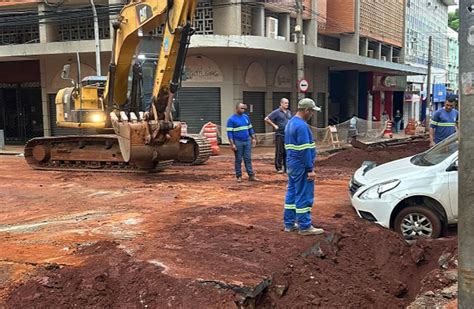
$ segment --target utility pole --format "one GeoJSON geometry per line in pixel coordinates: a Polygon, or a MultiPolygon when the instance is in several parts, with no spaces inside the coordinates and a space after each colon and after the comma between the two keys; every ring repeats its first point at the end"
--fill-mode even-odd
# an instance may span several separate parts
{"type": "MultiPolygon", "coordinates": [[[[296,0],[296,6],[297,16],[295,29],[294,29],[297,35],[296,54],[297,52],[297,78],[298,82],[304,79],[304,53],[303,30],[303,7],[302,0],[296,0]]],[[[300,89],[298,84],[298,100],[304,99],[305,95],[300,89]]]]}
{"type": "Polygon", "coordinates": [[[459,221],[458,232],[458,252],[459,256],[458,277],[458,308],[462,309],[467,308],[472,308],[474,301],[474,189],[474,165],[472,159],[472,154],[474,151],[474,134],[472,134],[472,128],[474,128],[474,0],[461,0],[459,6],[460,23],[459,42],[460,93],[461,97],[460,116],[459,163],[459,177],[458,215],[459,221]]]}
{"type": "Polygon", "coordinates": [[[429,111],[426,113],[426,117],[425,124],[426,130],[429,130],[430,125],[432,108],[431,91],[432,87],[431,86],[431,81],[432,61],[432,36],[429,36],[428,51],[428,63],[427,88],[426,109],[429,111]]]}
{"type": "Polygon", "coordinates": [[[96,52],[95,50],[96,62],[96,74],[97,76],[101,76],[101,70],[100,49],[100,42],[99,33],[98,18],[96,8],[94,2],[94,0],[90,0],[90,1],[92,8],[93,15],[94,31],[95,46],[96,52]]]}

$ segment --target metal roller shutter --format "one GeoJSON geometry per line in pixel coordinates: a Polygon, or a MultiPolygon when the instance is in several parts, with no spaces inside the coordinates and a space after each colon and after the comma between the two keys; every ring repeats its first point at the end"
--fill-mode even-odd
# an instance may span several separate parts
{"type": "Polygon", "coordinates": [[[265,133],[265,126],[264,122],[265,114],[265,92],[243,92],[243,102],[248,106],[247,112],[251,119],[252,124],[256,133],[265,133]]]}
{"type": "Polygon", "coordinates": [[[82,129],[64,128],[58,127],[56,123],[56,109],[55,100],[56,94],[49,94],[48,96],[50,108],[50,115],[52,135],[54,136],[77,135],[82,135],[97,134],[96,130],[94,129],[82,129]]]}
{"type": "Polygon", "coordinates": [[[214,124],[221,125],[221,105],[220,98],[221,96],[219,87],[184,87],[179,90],[177,99],[178,103],[176,105],[178,119],[187,123],[188,131],[190,133],[199,133],[203,125],[209,122],[213,122],[214,124]]]}

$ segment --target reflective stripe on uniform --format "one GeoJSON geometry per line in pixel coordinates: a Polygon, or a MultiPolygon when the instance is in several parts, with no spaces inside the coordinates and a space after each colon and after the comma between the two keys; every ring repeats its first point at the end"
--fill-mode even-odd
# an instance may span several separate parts
{"type": "Polygon", "coordinates": [[[431,121],[431,125],[439,126],[448,127],[456,126],[456,123],[448,122],[450,123],[445,123],[441,122],[431,121]]]}
{"type": "Polygon", "coordinates": [[[294,204],[285,204],[284,208],[287,209],[294,210],[296,209],[296,205],[294,204]]]}
{"type": "Polygon", "coordinates": [[[285,149],[288,150],[292,150],[299,151],[309,149],[313,149],[316,147],[314,142],[312,143],[308,143],[300,145],[289,144],[285,144],[285,149]]]}
{"type": "Polygon", "coordinates": [[[312,207],[305,207],[307,208],[296,209],[296,213],[299,214],[301,214],[306,213],[311,211],[312,207]]]}
{"type": "Polygon", "coordinates": [[[252,125],[248,125],[250,126],[243,126],[232,128],[227,127],[227,131],[231,131],[235,132],[245,130],[251,129],[252,127],[252,125]]]}

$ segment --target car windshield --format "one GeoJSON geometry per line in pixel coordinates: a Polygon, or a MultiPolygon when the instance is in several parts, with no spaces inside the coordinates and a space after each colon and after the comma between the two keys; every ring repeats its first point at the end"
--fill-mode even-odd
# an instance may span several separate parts
{"type": "Polygon", "coordinates": [[[435,165],[443,161],[457,151],[458,151],[458,137],[457,132],[443,141],[426,151],[413,157],[411,161],[414,165],[423,166],[430,166],[435,165]]]}

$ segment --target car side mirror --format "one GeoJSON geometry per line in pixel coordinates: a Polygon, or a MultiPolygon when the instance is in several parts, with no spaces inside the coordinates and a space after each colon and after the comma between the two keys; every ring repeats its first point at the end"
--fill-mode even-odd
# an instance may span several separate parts
{"type": "Polygon", "coordinates": [[[61,73],[61,78],[64,79],[69,79],[70,69],[70,64],[65,64],[61,73]]]}
{"type": "Polygon", "coordinates": [[[457,160],[451,164],[447,169],[448,173],[450,171],[458,171],[458,160],[457,160]]]}

